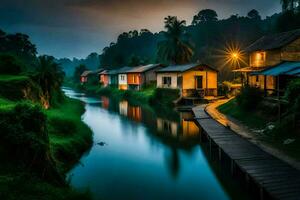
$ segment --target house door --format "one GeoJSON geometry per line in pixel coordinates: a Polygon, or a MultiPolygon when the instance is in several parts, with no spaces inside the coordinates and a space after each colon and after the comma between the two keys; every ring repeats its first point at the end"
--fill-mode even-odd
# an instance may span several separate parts
{"type": "Polygon", "coordinates": [[[195,88],[198,89],[203,89],[203,76],[195,76],[195,88]]]}

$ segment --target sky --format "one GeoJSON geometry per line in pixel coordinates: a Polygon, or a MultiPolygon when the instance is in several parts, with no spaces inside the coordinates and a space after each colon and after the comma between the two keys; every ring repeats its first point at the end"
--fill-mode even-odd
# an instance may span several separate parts
{"type": "Polygon", "coordinates": [[[169,15],[175,15],[182,19],[186,20],[188,25],[191,23],[193,16],[203,9],[207,8],[216,10],[220,19],[226,18],[234,14],[245,16],[252,9],[257,9],[263,17],[271,15],[281,11],[280,0],[143,0],[40,0],[0,0],[0,27],[3,31],[11,33],[20,32],[25,33],[30,36],[31,40],[37,47],[39,54],[45,54],[52,55],[58,58],[66,57],[71,58],[75,57],[80,58],[86,57],[89,53],[94,52],[101,53],[103,48],[115,40],[120,33],[131,30],[138,30],[146,28],[153,32],[157,32],[163,30],[163,18],[169,15]]]}

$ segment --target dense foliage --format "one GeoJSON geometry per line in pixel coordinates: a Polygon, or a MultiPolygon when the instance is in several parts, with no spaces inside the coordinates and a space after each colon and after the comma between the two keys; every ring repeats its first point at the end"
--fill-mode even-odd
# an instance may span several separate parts
{"type": "MultiPolygon", "coordinates": [[[[288,10],[262,19],[257,10],[250,10],[247,16],[243,16],[233,15],[226,19],[218,19],[218,15],[214,10],[206,9],[199,12],[194,18],[192,24],[182,28],[186,36],[184,39],[193,50],[193,55],[191,58],[191,62],[199,61],[214,66],[220,70],[220,80],[225,80],[232,77],[230,66],[225,64],[224,57],[224,51],[229,47],[241,48],[242,50],[259,38],[264,35],[276,33],[290,30],[300,28],[300,12],[296,12],[288,10]]],[[[168,36],[167,32],[153,33],[146,29],[139,31],[136,30],[123,33],[119,36],[116,42],[112,42],[109,46],[105,47],[101,55],[101,66],[109,68],[117,68],[128,65],[143,63],[159,62],[164,63],[166,57],[165,51],[159,51],[160,44],[164,41],[168,41],[168,36]],[[131,61],[134,57],[134,62],[131,61]]],[[[171,43],[163,46],[171,48],[168,52],[175,51],[171,43]]]]}
{"type": "Polygon", "coordinates": [[[36,55],[37,53],[36,46],[30,42],[29,37],[28,35],[23,34],[19,33],[13,34],[8,34],[3,31],[0,28],[0,53],[2,53],[11,54],[16,56],[24,62],[29,65],[35,62],[36,55]]]}
{"type": "Polygon", "coordinates": [[[253,110],[258,106],[262,99],[263,95],[262,96],[262,91],[258,88],[247,86],[246,86],[242,88],[241,92],[237,97],[237,102],[240,107],[246,110],[253,110]]]}
{"type": "Polygon", "coordinates": [[[185,29],[186,21],[182,21],[177,19],[177,17],[173,16],[169,16],[165,18],[165,27],[167,31],[163,33],[166,39],[162,41],[158,44],[158,57],[161,62],[161,63],[172,64],[184,64],[190,62],[193,55],[193,51],[190,44],[189,44],[187,35],[186,34],[185,29]]]}
{"type": "Polygon", "coordinates": [[[14,109],[0,112],[1,124],[1,133],[0,137],[2,150],[6,155],[10,155],[8,159],[14,159],[18,166],[20,165],[31,172],[35,172],[40,177],[52,181],[59,182],[60,184],[64,183],[63,179],[56,170],[55,164],[50,154],[49,144],[49,140],[46,125],[46,117],[45,115],[38,106],[33,106],[30,104],[18,104],[14,109]]]}

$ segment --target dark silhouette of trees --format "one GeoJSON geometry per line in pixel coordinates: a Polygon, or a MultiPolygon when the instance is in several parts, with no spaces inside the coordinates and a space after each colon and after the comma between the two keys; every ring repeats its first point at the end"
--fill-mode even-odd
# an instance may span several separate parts
{"type": "Polygon", "coordinates": [[[202,22],[209,22],[216,21],[218,20],[218,16],[216,12],[216,11],[209,9],[203,9],[205,10],[201,10],[198,14],[194,16],[192,23],[194,25],[196,25],[202,22]]]}
{"type": "Polygon", "coordinates": [[[0,30],[0,53],[2,53],[11,54],[16,56],[24,62],[29,65],[30,65],[35,62],[37,51],[35,45],[30,42],[29,37],[28,35],[23,34],[19,33],[13,34],[6,34],[4,31],[0,30]]]}
{"type": "Polygon", "coordinates": [[[287,11],[291,11],[295,12],[296,10],[296,12],[300,10],[300,0],[281,0],[282,8],[283,12],[287,11]]]}
{"type": "Polygon", "coordinates": [[[178,20],[176,16],[171,17],[169,16],[165,18],[165,27],[167,31],[163,33],[166,39],[158,44],[158,57],[160,61],[175,64],[183,64],[191,61],[191,59],[193,55],[193,51],[188,41],[187,40],[186,30],[185,29],[186,21],[182,20],[178,20]]]}
{"type": "Polygon", "coordinates": [[[62,85],[64,79],[64,75],[65,75],[61,67],[57,62],[56,64],[54,57],[44,55],[46,56],[40,56],[38,59],[36,70],[34,77],[34,79],[38,84],[41,87],[43,95],[44,103],[43,101],[44,106],[46,109],[50,107],[50,104],[54,103],[53,100],[57,100],[57,98],[60,92],[60,89],[62,85]]]}
{"type": "Polygon", "coordinates": [[[247,17],[251,19],[257,20],[261,20],[261,17],[258,11],[254,9],[252,9],[252,10],[248,12],[247,17]]]}
{"type": "Polygon", "coordinates": [[[75,68],[75,69],[73,77],[74,82],[80,82],[80,77],[81,75],[84,71],[88,70],[86,66],[82,64],[78,66],[75,68]]]}

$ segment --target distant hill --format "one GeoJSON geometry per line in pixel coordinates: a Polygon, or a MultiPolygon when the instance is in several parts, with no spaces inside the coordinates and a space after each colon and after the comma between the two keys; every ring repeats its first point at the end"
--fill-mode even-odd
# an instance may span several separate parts
{"type": "Polygon", "coordinates": [[[99,54],[95,53],[92,53],[89,55],[84,59],[79,59],[75,58],[71,59],[66,58],[56,59],[57,62],[60,63],[63,68],[64,71],[68,77],[72,76],[76,67],[82,64],[86,66],[88,69],[93,70],[98,69],[100,65],[100,59],[99,54]]]}

